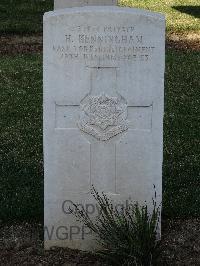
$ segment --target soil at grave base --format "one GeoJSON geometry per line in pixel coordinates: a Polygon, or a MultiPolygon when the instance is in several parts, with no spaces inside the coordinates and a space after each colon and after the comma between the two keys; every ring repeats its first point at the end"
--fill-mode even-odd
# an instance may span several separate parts
{"type": "Polygon", "coordinates": [[[200,51],[200,32],[191,32],[187,34],[183,33],[181,34],[180,32],[179,34],[170,32],[172,33],[167,35],[167,46],[166,44],[167,49],[185,50],[200,51]]]}
{"type": "MultiPolygon", "coordinates": [[[[2,36],[4,35],[0,36],[0,55],[8,55],[23,54],[27,54],[41,52],[42,50],[43,43],[42,42],[42,36],[40,35],[28,36],[8,35],[2,36]]],[[[192,33],[184,34],[170,33],[167,37],[167,49],[185,50],[189,50],[200,51],[200,33],[192,33]]]]}
{"type": "MultiPolygon", "coordinates": [[[[41,241],[42,231],[42,225],[38,224],[25,224],[18,225],[2,225],[0,232],[0,265],[44,265],[62,265],[67,266],[90,265],[88,266],[106,265],[106,263],[96,256],[88,253],[75,250],[55,248],[49,251],[43,251],[43,242],[41,241]]],[[[200,266],[200,219],[191,219],[188,220],[165,221],[163,224],[163,235],[161,243],[161,255],[158,264],[159,266],[166,265],[175,265],[200,266]]]]}
{"type": "Polygon", "coordinates": [[[0,55],[7,55],[26,54],[37,53],[42,51],[43,45],[42,40],[42,36],[40,35],[27,36],[9,35],[3,35],[1,36],[0,37],[0,55]]]}

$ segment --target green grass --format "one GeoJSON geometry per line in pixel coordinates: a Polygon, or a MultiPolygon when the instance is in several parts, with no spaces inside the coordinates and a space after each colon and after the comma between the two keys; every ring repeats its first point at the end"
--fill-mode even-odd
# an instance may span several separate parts
{"type": "MultiPolygon", "coordinates": [[[[42,150],[42,59],[40,55],[19,55],[14,57],[2,57],[0,63],[0,111],[1,115],[0,124],[0,133],[1,137],[0,148],[0,160],[1,164],[0,171],[0,220],[40,218],[43,213],[43,189],[42,150]]],[[[167,51],[166,79],[165,115],[164,176],[164,215],[172,217],[181,217],[200,216],[200,163],[199,165],[200,157],[199,149],[200,137],[199,131],[200,125],[200,96],[199,83],[200,69],[198,65],[200,54],[197,52],[183,52],[167,51]]]]}
{"type": "Polygon", "coordinates": [[[138,8],[142,8],[147,9],[165,14],[166,15],[167,23],[167,30],[170,31],[176,32],[181,31],[181,32],[186,31],[199,31],[200,29],[200,20],[196,17],[200,17],[200,10],[199,1],[197,0],[119,0],[119,3],[124,6],[128,6],[138,8]]]}
{"type": "Polygon", "coordinates": [[[42,150],[42,73],[41,56],[34,55],[32,56],[20,56],[13,57],[1,57],[0,64],[0,111],[1,115],[0,124],[0,134],[1,138],[0,147],[0,219],[8,220],[13,218],[20,219],[28,219],[34,217],[37,219],[41,217],[43,211],[42,207],[43,197],[42,150]]]}
{"type": "Polygon", "coordinates": [[[33,34],[42,32],[42,21],[43,13],[47,11],[53,10],[53,0],[0,0],[0,34],[33,34]]]}
{"type": "MultiPolygon", "coordinates": [[[[44,12],[48,11],[53,10],[53,0],[0,0],[0,34],[33,34],[42,32],[42,16],[44,12]]],[[[167,27],[168,31],[178,32],[199,31],[200,29],[200,22],[198,18],[200,15],[200,9],[198,6],[198,0],[131,0],[119,0],[119,4],[123,6],[127,6],[148,9],[153,11],[160,12],[165,14],[167,18],[167,27]]]]}
{"type": "Polygon", "coordinates": [[[166,71],[166,85],[165,108],[165,124],[164,131],[165,135],[164,174],[164,200],[165,214],[169,216],[191,216],[200,215],[200,135],[199,131],[200,127],[200,83],[199,79],[200,73],[200,52],[178,52],[172,51],[168,53],[166,71]]]}

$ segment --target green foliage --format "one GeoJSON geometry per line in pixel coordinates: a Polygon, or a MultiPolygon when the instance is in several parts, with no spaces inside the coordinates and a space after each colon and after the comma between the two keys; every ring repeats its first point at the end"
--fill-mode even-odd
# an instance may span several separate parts
{"type": "Polygon", "coordinates": [[[93,221],[86,211],[82,209],[81,210],[75,205],[75,210],[74,215],[96,234],[97,239],[103,250],[98,252],[98,254],[102,255],[113,265],[141,265],[147,266],[152,265],[157,255],[158,245],[156,238],[159,215],[160,213],[155,201],[153,201],[153,210],[152,215],[149,215],[148,210],[146,205],[141,207],[136,203],[126,208],[119,210],[115,207],[110,199],[103,193],[100,195],[93,187],[92,193],[101,211],[99,215],[93,221]]]}

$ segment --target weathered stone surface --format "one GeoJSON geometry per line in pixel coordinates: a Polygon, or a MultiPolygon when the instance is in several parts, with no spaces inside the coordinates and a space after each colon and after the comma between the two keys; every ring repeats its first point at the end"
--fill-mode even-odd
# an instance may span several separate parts
{"type": "Polygon", "coordinates": [[[163,123],[164,95],[165,33],[165,21],[162,15],[137,9],[113,7],[84,7],[72,9],[65,9],[47,13],[44,17],[44,156],[45,178],[45,225],[48,229],[49,235],[45,232],[45,243],[46,249],[55,245],[90,250],[95,247],[92,236],[87,234],[84,228],[68,212],[68,206],[73,203],[84,205],[93,215],[98,213],[95,203],[90,194],[91,185],[95,185],[98,191],[104,191],[117,203],[131,199],[142,203],[146,201],[151,208],[155,184],[157,193],[157,200],[160,204],[162,196],[163,123]]]}
{"type": "Polygon", "coordinates": [[[74,7],[87,6],[87,5],[90,6],[108,6],[117,5],[117,0],[54,0],[54,9],[58,9],[74,7]]]}

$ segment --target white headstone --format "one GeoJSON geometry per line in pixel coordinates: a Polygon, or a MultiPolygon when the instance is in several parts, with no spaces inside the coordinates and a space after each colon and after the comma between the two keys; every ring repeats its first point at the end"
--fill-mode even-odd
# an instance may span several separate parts
{"type": "Polygon", "coordinates": [[[45,247],[60,246],[89,250],[95,247],[94,241],[86,228],[79,224],[73,216],[68,213],[68,207],[75,203],[85,207],[91,213],[98,214],[98,210],[92,197],[90,191],[92,184],[99,192],[103,191],[116,202],[126,202],[131,199],[142,204],[146,201],[151,208],[155,185],[157,193],[158,205],[162,198],[163,125],[164,95],[165,36],[165,17],[159,14],[138,9],[111,7],[77,7],[46,13],[44,17],[44,156],[45,178],[45,247]]]}
{"type": "Polygon", "coordinates": [[[104,6],[104,5],[108,6],[117,5],[117,0],[54,0],[54,9],[71,8],[71,7],[86,6],[104,6]]]}

